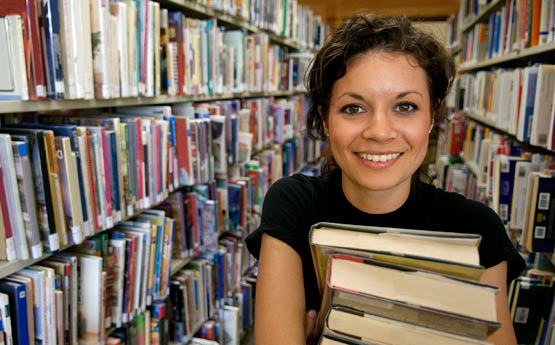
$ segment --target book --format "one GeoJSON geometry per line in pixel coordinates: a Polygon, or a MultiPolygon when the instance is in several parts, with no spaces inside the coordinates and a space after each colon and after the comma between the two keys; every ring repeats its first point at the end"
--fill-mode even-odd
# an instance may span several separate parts
{"type": "Polygon", "coordinates": [[[11,281],[2,280],[0,283],[0,292],[7,294],[9,298],[10,308],[10,314],[14,328],[14,340],[16,344],[23,345],[29,345],[29,330],[28,323],[27,304],[26,289],[25,284],[11,281]]]}
{"type": "Polygon", "coordinates": [[[491,344],[487,342],[465,337],[461,337],[450,334],[408,324],[342,307],[333,307],[329,312],[327,319],[327,327],[331,330],[350,336],[354,339],[358,339],[374,341],[380,343],[409,344],[413,345],[422,344],[430,345],[435,344],[491,344]]]}
{"type": "Polygon", "coordinates": [[[469,279],[478,280],[483,270],[479,263],[478,248],[481,236],[474,234],[448,233],[433,231],[387,228],[321,222],[312,226],[309,237],[317,278],[321,293],[325,284],[325,272],[327,268],[327,261],[326,254],[339,252],[367,257],[382,261],[405,265],[417,268],[426,269],[469,279]]]}
{"type": "Polygon", "coordinates": [[[483,340],[493,331],[502,326],[497,321],[495,306],[495,296],[498,288],[471,281],[438,274],[433,272],[356,257],[334,254],[329,258],[325,290],[321,309],[325,310],[334,305],[340,305],[382,317],[454,334],[483,340]]]}

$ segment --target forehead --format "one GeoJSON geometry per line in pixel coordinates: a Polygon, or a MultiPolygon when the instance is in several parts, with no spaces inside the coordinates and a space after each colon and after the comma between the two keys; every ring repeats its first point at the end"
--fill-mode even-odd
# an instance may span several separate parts
{"type": "Polygon", "coordinates": [[[356,89],[360,92],[366,90],[370,92],[380,91],[387,92],[403,92],[407,89],[415,89],[424,93],[428,94],[428,79],[426,71],[419,66],[415,58],[410,55],[404,54],[379,51],[374,51],[353,57],[347,64],[345,74],[334,83],[333,89],[332,93],[346,89],[356,89]]]}

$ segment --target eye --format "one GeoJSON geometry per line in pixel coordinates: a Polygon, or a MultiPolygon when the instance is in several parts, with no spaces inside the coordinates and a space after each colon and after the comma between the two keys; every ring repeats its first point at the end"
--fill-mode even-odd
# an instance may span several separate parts
{"type": "Polygon", "coordinates": [[[395,110],[401,113],[408,113],[416,111],[418,108],[415,104],[408,102],[398,104],[395,108],[395,110]]]}
{"type": "Polygon", "coordinates": [[[341,108],[341,112],[348,114],[357,114],[363,112],[364,110],[360,105],[354,104],[349,104],[341,108]]]}

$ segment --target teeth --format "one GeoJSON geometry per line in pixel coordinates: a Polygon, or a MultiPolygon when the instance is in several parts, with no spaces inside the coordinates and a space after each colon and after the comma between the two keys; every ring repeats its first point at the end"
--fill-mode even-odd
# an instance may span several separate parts
{"type": "Polygon", "coordinates": [[[399,153],[383,155],[374,155],[363,153],[358,153],[359,156],[364,159],[367,160],[375,162],[383,162],[391,160],[396,158],[401,154],[399,153]]]}

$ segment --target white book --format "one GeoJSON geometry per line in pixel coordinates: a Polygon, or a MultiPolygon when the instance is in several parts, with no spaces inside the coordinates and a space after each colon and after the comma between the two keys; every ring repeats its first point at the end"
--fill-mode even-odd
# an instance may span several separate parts
{"type": "Polygon", "coordinates": [[[137,10],[135,1],[127,1],[127,32],[128,54],[127,52],[128,59],[127,68],[128,66],[129,96],[131,97],[135,97],[139,95],[138,90],[138,67],[137,44],[137,10]]]}
{"type": "Polygon", "coordinates": [[[71,0],[59,0],[60,44],[61,56],[64,81],[64,91],[65,89],[64,98],[67,99],[76,99],[80,97],[77,88],[77,76],[76,65],[72,63],[75,56],[75,47],[76,42],[73,36],[75,32],[72,26],[73,26],[71,18],[71,0]]]}
{"type": "Polygon", "coordinates": [[[532,126],[530,138],[530,143],[534,145],[545,147],[547,148],[547,141],[551,131],[549,126],[551,122],[555,85],[555,65],[549,65],[545,64],[539,66],[536,90],[534,104],[534,111],[532,117],[532,126]]]}
{"type": "Polygon", "coordinates": [[[124,287],[125,273],[124,275],[125,267],[126,245],[126,241],[123,239],[110,239],[109,244],[113,248],[114,252],[114,256],[116,271],[115,275],[114,290],[116,293],[116,303],[112,307],[112,326],[118,328],[122,326],[123,303],[124,287]]]}
{"type": "Polygon", "coordinates": [[[103,340],[101,337],[101,327],[104,327],[104,323],[101,320],[101,309],[103,305],[102,297],[104,289],[102,285],[102,258],[88,255],[78,255],[79,269],[79,282],[80,296],[86,296],[86,298],[80,298],[79,309],[79,315],[81,328],[79,334],[79,342],[89,344],[100,344],[103,340]]]}
{"type": "MultiPolygon", "coordinates": [[[[86,64],[84,60],[86,56],[85,40],[91,42],[89,38],[91,33],[86,37],[84,28],[88,23],[83,21],[83,9],[80,7],[88,7],[81,1],[68,1],[69,8],[68,19],[66,29],[71,29],[71,38],[72,42],[67,44],[67,46],[70,50],[69,55],[72,66],[71,68],[75,71],[75,76],[76,98],[81,99],[85,97],[85,77],[88,72],[85,69],[86,64]]],[[[92,77],[92,75],[88,75],[87,77],[92,77]]]]}
{"type": "Polygon", "coordinates": [[[48,341],[51,345],[57,344],[56,329],[56,315],[55,292],[55,273],[53,269],[48,267],[34,265],[29,267],[29,269],[37,271],[42,272],[43,280],[43,285],[45,293],[46,303],[46,320],[45,329],[48,341]]]}
{"type": "Polygon", "coordinates": [[[70,137],[55,137],[56,153],[60,175],[60,182],[62,190],[64,209],[68,224],[71,236],[71,243],[75,244],[79,244],[84,240],[83,218],[81,200],[79,190],[72,186],[79,186],[77,171],[77,164],[75,154],[71,149],[70,137]]]}
{"type": "Polygon", "coordinates": [[[510,228],[513,229],[522,230],[525,223],[525,215],[527,199],[528,178],[531,172],[540,170],[540,163],[537,163],[526,161],[517,162],[515,168],[515,178],[513,188],[513,193],[511,209],[510,228]]]}
{"type": "Polygon", "coordinates": [[[21,99],[21,89],[16,86],[16,83],[19,83],[18,76],[15,75],[15,66],[14,66],[16,58],[15,52],[12,48],[12,42],[15,38],[10,37],[10,31],[8,25],[8,20],[4,17],[0,17],[0,75],[4,76],[0,80],[0,100],[17,100],[21,99]]]}
{"type": "Polygon", "coordinates": [[[226,305],[223,309],[223,325],[224,333],[229,336],[227,338],[226,336],[224,345],[240,345],[239,324],[239,314],[240,312],[239,307],[226,305]]]}
{"type": "Polygon", "coordinates": [[[148,16],[146,24],[147,29],[146,34],[146,61],[142,61],[146,64],[146,74],[145,87],[146,89],[145,96],[150,97],[154,97],[154,48],[154,21],[153,17],[154,11],[154,6],[153,1],[147,1],[148,11],[148,16]]]}
{"type": "Polygon", "coordinates": [[[32,258],[36,259],[41,257],[43,253],[39,230],[39,226],[37,212],[37,205],[35,197],[35,189],[33,181],[33,174],[27,144],[23,142],[12,141],[12,145],[14,157],[14,162],[20,197],[23,220],[24,227],[28,245],[32,258]]]}
{"type": "Polygon", "coordinates": [[[15,93],[19,96],[21,100],[28,100],[29,96],[25,55],[23,41],[23,21],[20,15],[11,15],[5,17],[4,25],[7,25],[7,30],[9,38],[9,47],[11,52],[13,73],[15,85],[15,93]]]}
{"type": "Polygon", "coordinates": [[[108,71],[109,67],[108,60],[109,55],[107,42],[109,23],[107,20],[109,17],[109,13],[106,7],[107,2],[100,0],[90,0],[90,12],[91,34],[95,41],[95,45],[92,52],[94,76],[95,98],[102,99],[110,98],[110,86],[109,79],[110,77],[108,71]]]}
{"type": "Polygon", "coordinates": [[[83,76],[83,99],[94,99],[95,96],[94,91],[94,83],[93,60],[91,33],[91,25],[89,0],[83,2],[79,1],[80,15],[73,18],[74,21],[77,21],[81,34],[79,41],[80,45],[80,72],[83,76]]]}
{"type": "Polygon", "coordinates": [[[509,125],[510,119],[510,108],[511,102],[507,101],[511,99],[513,76],[514,75],[512,71],[508,71],[504,70],[506,71],[501,72],[499,84],[499,92],[497,100],[498,102],[496,120],[496,126],[503,130],[507,130],[509,125]]]}
{"type": "Polygon", "coordinates": [[[109,77],[110,94],[111,98],[117,98],[121,97],[120,78],[120,64],[118,48],[119,35],[118,26],[118,19],[117,15],[112,15],[110,11],[110,5],[108,5],[108,10],[106,16],[110,34],[107,34],[108,58],[108,71],[110,78],[109,77]]]}
{"type": "Polygon", "coordinates": [[[11,223],[17,258],[21,260],[25,260],[29,259],[29,253],[22,213],[20,197],[18,189],[11,139],[10,135],[6,134],[0,134],[0,158],[2,169],[2,176],[6,193],[6,197],[8,206],[10,221],[11,223]]]}
{"type": "Polygon", "coordinates": [[[128,10],[126,4],[122,2],[110,3],[110,11],[117,19],[117,35],[116,33],[117,41],[117,51],[119,71],[119,79],[120,97],[130,97],[129,85],[130,87],[128,63],[129,58],[128,55],[128,35],[127,31],[128,27],[127,18],[128,10]]]}
{"type": "Polygon", "coordinates": [[[0,293],[0,319],[2,320],[4,336],[5,338],[5,345],[9,345],[13,344],[14,340],[13,341],[12,323],[10,315],[10,310],[9,299],[8,294],[0,293]]]}
{"type": "Polygon", "coordinates": [[[550,1],[552,4],[552,1],[548,0],[541,0],[540,18],[539,33],[539,43],[540,45],[546,43],[547,43],[548,39],[549,29],[549,18],[551,14],[549,10],[550,5],[550,1]]]}

